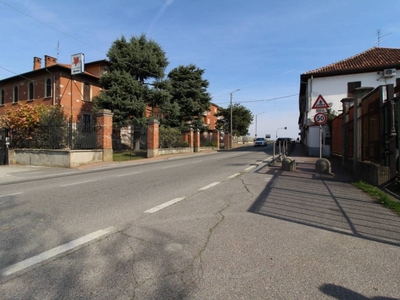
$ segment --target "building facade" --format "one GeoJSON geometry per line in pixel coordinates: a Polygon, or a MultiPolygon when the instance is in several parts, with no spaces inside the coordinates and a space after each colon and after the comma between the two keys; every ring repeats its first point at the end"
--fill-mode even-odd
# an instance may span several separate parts
{"type": "Polygon", "coordinates": [[[314,117],[318,112],[326,112],[326,109],[318,110],[313,108],[314,103],[320,95],[330,105],[330,110],[336,112],[337,114],[341,112],[342,106],[341,100],[348,97],[352,97],[354,89],[360,87],[370,87],[374,88],[381,85],[392,84],[397,85],[400,77],[400,49],[374,47],[366,51],[351,57],[318,69],[301,74],[300,79],[299,108],[299,127],[301,140],[309,156],[319,156],[322,151],[322,156],[327,157],[330,155],[330,148],[331,138],[328,124],[320,126],[315,122],[314,117]]]}
{"type": "Polygon", "coordinates": [[[15,106],[20,103],[25,104],[37,105],[42,104],[52,106],[58,105],[63,107],[64,112],[72,121],[75,124],[79,122],[86,124],[92,123],[92,117],[93,97],[99,94],[101,90],[99,79],[101,75],[105,70],[107,66],[107,60],[97,61],[85,64],[84,72],[80,74],[71,75],[71,64],[59,64],[56,58],[46,55],[42,65],[42,59],[38,57],[34,57],[33,62],[33,70],[28,72],[4,79],[0,81],[0,115],[4,114],[6,110],[15,106]]]}

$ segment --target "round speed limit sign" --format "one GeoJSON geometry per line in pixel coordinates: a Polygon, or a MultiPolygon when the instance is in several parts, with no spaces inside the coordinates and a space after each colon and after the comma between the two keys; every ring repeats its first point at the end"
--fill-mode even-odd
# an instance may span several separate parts
{"type": "Polygon", "coordinates": [[[321,125],[326,123],[327,119],[327,115],[324,113],[317,113],[314,117],[314,119],[315,123],[321,125]]]}

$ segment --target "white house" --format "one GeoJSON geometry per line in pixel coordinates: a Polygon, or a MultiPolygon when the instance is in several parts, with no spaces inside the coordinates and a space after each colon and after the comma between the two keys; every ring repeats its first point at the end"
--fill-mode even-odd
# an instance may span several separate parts
{"type": "Polygon", "coordinates": [[[319,95],[321,95],[330,108],[338,114],[341,113],[342,107],[341,99],[353,96],[352,93],[356,87],[376,87],[381,85],[392,84],[396,85],[400,83],[400,49],[374,47],[361,53],[351,57],[315,70],[309,71],[300,75],[299,110],[299,126],[301,139],[309,156],[319,156],[322,152],[322,156],[326,157],[330,155],[330,135],[328,125],[322,125],[320,130],[320,125],[316,124],[314,117],[319,110],[312,108],[319,95]]]}

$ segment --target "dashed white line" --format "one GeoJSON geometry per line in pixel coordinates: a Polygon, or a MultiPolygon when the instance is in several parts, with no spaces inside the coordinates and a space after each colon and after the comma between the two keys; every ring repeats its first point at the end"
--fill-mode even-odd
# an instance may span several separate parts
{"type": "Polygon", "coordinates": [[[221,182],[215,182],[213,183],[212,183],[199,189],[199,191],[203,191],[219,184],[221,182]]]}
{"type": "Polygon", "coordinates": [[[172,205],[185,199],[185,197],[181,197],[183,198],[176,198],[167,202],[164,203],[155,207],[145,211],[145,213],[153,213],[158,211],[162,209],[172,205]]]}
{"type": "Polygon", "coordinates": [[[61,185],[59,186],[62,187],[63,187],[75,185],[83,184],[96,181],[97,180],[88,180],[86,181],[82,181],[69,184],[61,185]]]}
{"type": "Polygon", "coordinates": [[[109,227],[109,228],[102,230],[97,231],[77,239],[37,255],[22,261],[0,270],[0,277],[8,276],[25,269],[43,262],[72,250],[91,241],[95,240],[101,237],[114,231],[114,227],[109,227]]]}
{"type": "Polygon", "coordinates": [[[257,166],[253,165],[248,167],[244,170],[246,171],[249,171],[257,166]]]}
{"type": "Polygon", "coordinates": [[[131,175],[140,174],[140,172],[133,172],[131,173],[130,173],[118,175],[116,176],[118,177],[131,176],[131,175]]]}
{"type": "Polygon", "coordinates": [[[232,174],[232,175],[228,177],[230,179],[235,178],[241,174],[239,173],[234,173],[236,174],[232,174]]]}
{"type": "Polygon", "coordinates": [[[183,166],[183,164],[177,164],[179,165],[168,166],[161,168],[164,169],[175,168],[176,167],[183,166]]]}

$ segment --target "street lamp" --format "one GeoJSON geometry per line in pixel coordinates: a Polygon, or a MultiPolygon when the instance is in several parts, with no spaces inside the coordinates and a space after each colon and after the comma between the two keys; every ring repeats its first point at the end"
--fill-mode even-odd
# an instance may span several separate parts
{"type": "Polygon", "coordinates": [[[257,137],[257,116],[262,114],[266,112],[263,112],[258,114],[255,116],[255,140],[257,137]]]}
{"type": "Polygon", "coordinates": [[[278,130],[281,129],[287,130],[287,127],[280,127],[282,128],[278,128],[276,131],[276,140],[278,136],[278,130]]]}
{"type": "Polygon", "coordinates": [[[240,91],[240,89],[236,89],[236,90],[230,93],[230,148],[233,148],[233,128],[232,124],[233,116],[233,109],[232,104],[233,96],[232,96],[234,92],[240,91]]]}

